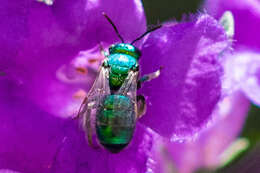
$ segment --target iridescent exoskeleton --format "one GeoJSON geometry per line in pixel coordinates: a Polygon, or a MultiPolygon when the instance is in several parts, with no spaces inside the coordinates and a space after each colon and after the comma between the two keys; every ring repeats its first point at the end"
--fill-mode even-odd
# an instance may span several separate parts
{"type": "Polygon", "coordinates": [[[161,27],[161,25],[149,30],[129,44],[130,43],[125,43],[112,21],[106,14],[103,14],[112,25],[122,42],[121,43],[110,46],[109,50],[109,54],[105,54],[105,58],[102,63],[97,77],[92,87],[88,93],[82,104],[78,114],[83,124],[83,127],[86,132],[89,144],[92,145],[93,135],[96,134],[99,143],[113,153],[119,152],[128,145],[132,138],[135,128],[136,120],[144,114],[146,109],[145,99],[142,95],[137,96],[136,93],[142,82],[151,80],[159,76],[160,70],[150,74],[146,75],[139,79],[139,65],[138,61],[141,55],[140,50],[133,45],[134,42],[139,40],[150,32],[161,27]]]}

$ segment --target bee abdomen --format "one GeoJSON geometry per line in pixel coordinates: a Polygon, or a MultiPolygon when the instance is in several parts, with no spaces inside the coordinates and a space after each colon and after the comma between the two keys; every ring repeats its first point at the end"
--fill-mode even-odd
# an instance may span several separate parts
{"type": "Polygon", "coordinates": [[[104,99],[103,103],[100,107],[97,114],[96,125],[96,130],[99,141],[104,147],[113,153],[119,152],[128,145],[132,138],[135,127],[135,117],[134,106],[132,102],[128,97],[121,95],[109,95],[104,99]]]}

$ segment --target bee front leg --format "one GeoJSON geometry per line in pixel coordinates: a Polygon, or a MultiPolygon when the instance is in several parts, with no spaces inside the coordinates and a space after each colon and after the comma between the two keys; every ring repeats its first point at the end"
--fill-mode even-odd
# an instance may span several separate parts
{"type": "Polygon", "coordinates": [[[162,69],[162,67],[161,67],[156,71],[152,73],[148,74],[147,74],[141,77],[138,81],[137,85],[138,89],[140,89],[142,84],[142,83],[153,80],[154,79],[158,77],[159,77],[160,73],[162,69]]]}
{"type": "Polygon", "coordinates": [[[109,54],[107,54],[109,53],[105,51],[104,48],[100,42],[99,45],[101,55],[102,55],[107,58],[109,54]]]}
{"type": "Polygon", "coordinates": [[[142,95],[138,95],[137,98],[137,117],[140,118],[146,113],[146,106],[147,108],[146,103],[144,96],[142,95]]]}

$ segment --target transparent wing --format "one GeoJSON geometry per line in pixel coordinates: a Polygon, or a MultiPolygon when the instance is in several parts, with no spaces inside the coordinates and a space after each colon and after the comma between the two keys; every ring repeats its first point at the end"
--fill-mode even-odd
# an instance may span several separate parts
{"type": "Polygon", "coordinates": [[[109,68],[103,67],[101,67],[99,71],[98,75],[92,87],[88,93],[80,107],[77,117],[79,118],[82,125],[85,131],[86,131],[87,137],[89,144],[93,146],[92,140],[94,132],[95,124],[96,114],[98,107],[102,102],[102,101],[105,96],[110,94],[109,81],[109,68]]]}
{"type": "Polygon", "coordinates": [[[138,71],[134,72],[135,71],[130,71],[127,77],[124,82],[120,88],[116,93],[116,94],[120,95],[124,95],[129,97],[133,103],[135,108],[135,114],[137,117],[137,104],[136,100],[137,96],[136,98],[137,88],[137,84],[139,73],[138,71]]]}
{"type": "Polygon", "coordinates": [[[92,87],[88,93],[80,107],[80,109],[78,115],[79,117],[83,115],[86,111],[87,107],[91,107],[93,108],[97,106],[103,98],[105,96],[110,94],[109,81],[108,82],[109,74],[109,69],[104,67],[101,67],[99,71],[98,75],[92,87]]]}

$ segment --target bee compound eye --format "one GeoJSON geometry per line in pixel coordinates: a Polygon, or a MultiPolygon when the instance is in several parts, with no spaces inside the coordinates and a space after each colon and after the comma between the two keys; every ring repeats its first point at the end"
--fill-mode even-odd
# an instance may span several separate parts
{"type": "Polygon", "coordinates": [[[108,48],[110,55],[112,53],[115,47],[115,44],[113,44],[109,47],[109,50],[108,48]]]}

